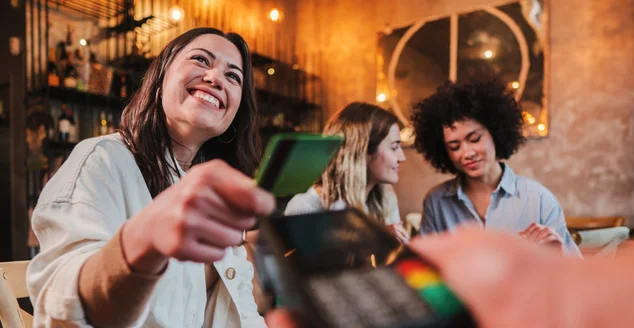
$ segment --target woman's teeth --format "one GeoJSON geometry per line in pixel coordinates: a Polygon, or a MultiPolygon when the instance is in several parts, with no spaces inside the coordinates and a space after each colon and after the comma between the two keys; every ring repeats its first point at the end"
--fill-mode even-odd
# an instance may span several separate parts
{"type": "Polygon", "coordinates": [[[211,95],[201,91],[195,91],[193,95],[194,97],[202,99],[214,105],[219,108],[220,108],[220,104],[219,100],[215,97],[211,95]]]}

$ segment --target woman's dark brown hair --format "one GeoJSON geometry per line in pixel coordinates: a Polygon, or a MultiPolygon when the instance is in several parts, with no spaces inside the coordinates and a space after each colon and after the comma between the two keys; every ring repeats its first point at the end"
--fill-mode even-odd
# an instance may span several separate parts
{"type": "Polygon", "coordinates": [[[245,174],[251,176],[257,167],[260,157],[261,145],[256,123],[257,109],[250,53],[247,44],[240,35],[233,33],[226,33],[213,28],[196,28],[186,32],[169,42],[146,72],[139,90],[133,96],[123,112],[120,130],[124,143],[133,154],[153,198],[172,184],[172,173],[179,175],[172,149],[172,140],[168,132],[165,114],[160,101],[160,90],[167,71],[173,60],[181,50],[200,35],[211,34],[222,36],[235,45],[241,54],[243,63],[244,79],[240,106],[232,123],[234,128],[230,127],[224,134],[211,139],[204,143],[194,158],[192,165],[215,159],[221,159],[245,174]],[[232,142],[225,143],[228,139],[232,142]]]}

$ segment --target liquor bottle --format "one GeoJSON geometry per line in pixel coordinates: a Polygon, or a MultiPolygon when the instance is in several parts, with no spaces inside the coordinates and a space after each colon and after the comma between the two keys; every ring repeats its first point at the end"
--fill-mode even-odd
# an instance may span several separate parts
{"type": "Polygon", "coordinates": [[[67,111],[68,110],[66,104],[62,104],[60,116],[58,118],[59,143],[68,143],[70,134],[71,124],[67,111]]]}
{"type": "Polygon", "coordinates": [[[120,97],[125,99],[128,96],[126,78],[125,74],[122,74],[121,77],[121,82],[120,97]]]}
{"type": "Polygon", "coordinates": [[[67,61],[64,74],[64,86],[68,88],[73,88],[73,89],[77,88],[78,82],[79,74],[74,65],[73,55],[72,52],[67,52],[67,61]]]}
{"type": "Polygon", "coordinates": [[[108,113],[107,117],[108,127],[108,134],[112,134],[115,133],[116,129],[115,123],[113,118],[113,114],[112,113],[108,113]]]}
{"type": "Polygon", "coordinates": [[[8,124],[7,116],[5,112],[4,105],[4,103],[2,99],[0,99],[0,127],[6,124],[8,124]]]}
{"type": "Polygon", "coordinates": [[[101,111],[100,114],[100,119],[98,123],[99,125],[99,135],[104,135],[108,134],[108,123],[109,123],[106,118],[106,114],[105,111],[101,111]]]}
{"type": "Polygon", "coordinates": [[[81,91],[87,91],[88,87],[89,64],[87,60],[84,60],[84,57],[80,48],[76,48],[73,57],[74,61],[73,65],[78,74],[77,83],[77,89],[81,91]]]}
{"type": "Polygon", "coordinates": [[[71,24],[67,24],[66,42],[66,46],[68,46],[68,47],[72,46],[72,33],[74,30],[74,29],[71,24]]]}
{"type": "Polygon", "coordinates": [[[84,61],[84,57],[80,48],[76,48],[74,52],[74,57],[77,62],[82,62],[84,61]]]}
{"type": "Polygon", "coordinates": [[[70,126],[68,140],[70,143],[74,143],[78,142],[78,126],[76,123],[75,117],[72,108],[69,107],[67,113],[70,124],[70,126]]]}
{"type": "Polygon", "coordinates": [[[58,87],[60,84],[59,69],[57,64],[55,48],[50,48],[49,51],[49,58],[47,67],[48,75],[48,85],[54,87],[58,87]]]}

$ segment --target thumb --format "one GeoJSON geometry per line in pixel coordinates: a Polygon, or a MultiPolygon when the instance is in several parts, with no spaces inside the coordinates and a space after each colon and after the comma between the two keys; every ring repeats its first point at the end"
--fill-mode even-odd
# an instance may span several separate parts
{"type": "Polygon", "coordinates": [[[273,195],[257,187],[255,181],[239,171],[222,161],[213,161],[205,164],[201,168],[205,177],[209,184],[217,194],[233,208],[247,215],[265,216],[271,213],[275,208],[275,200],[273,195]]]}
{"type": "Polygon", "coordinates": [[[296,328],[297,326],[293,321],[291,315],[285,310],[275,310],[266,315],[266,323],[269,327],[284,328],[296,328]]]}

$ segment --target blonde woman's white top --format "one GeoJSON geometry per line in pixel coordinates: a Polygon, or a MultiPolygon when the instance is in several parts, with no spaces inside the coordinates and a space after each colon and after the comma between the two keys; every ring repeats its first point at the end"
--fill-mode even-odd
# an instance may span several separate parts
{"type": "MultiPolygon", "coordinates": [[[[285,208],[284,215],[289,215],[306,214],[329,210],[341,210],[346,208],[348,206],[342,199],[332,204],[329,209],[323,204],[320,196],[314,187],[310,187],[306,193],[298,194],[291,199],[285,208]]],[[[390,187],[386,188],[388,201],[388,215],[384,221],[385,225],[397,224],[401,222],[397,199],[396,195],[390,187]]],[[[365,210],[367,211],[367,206],[365,210]]]]}

